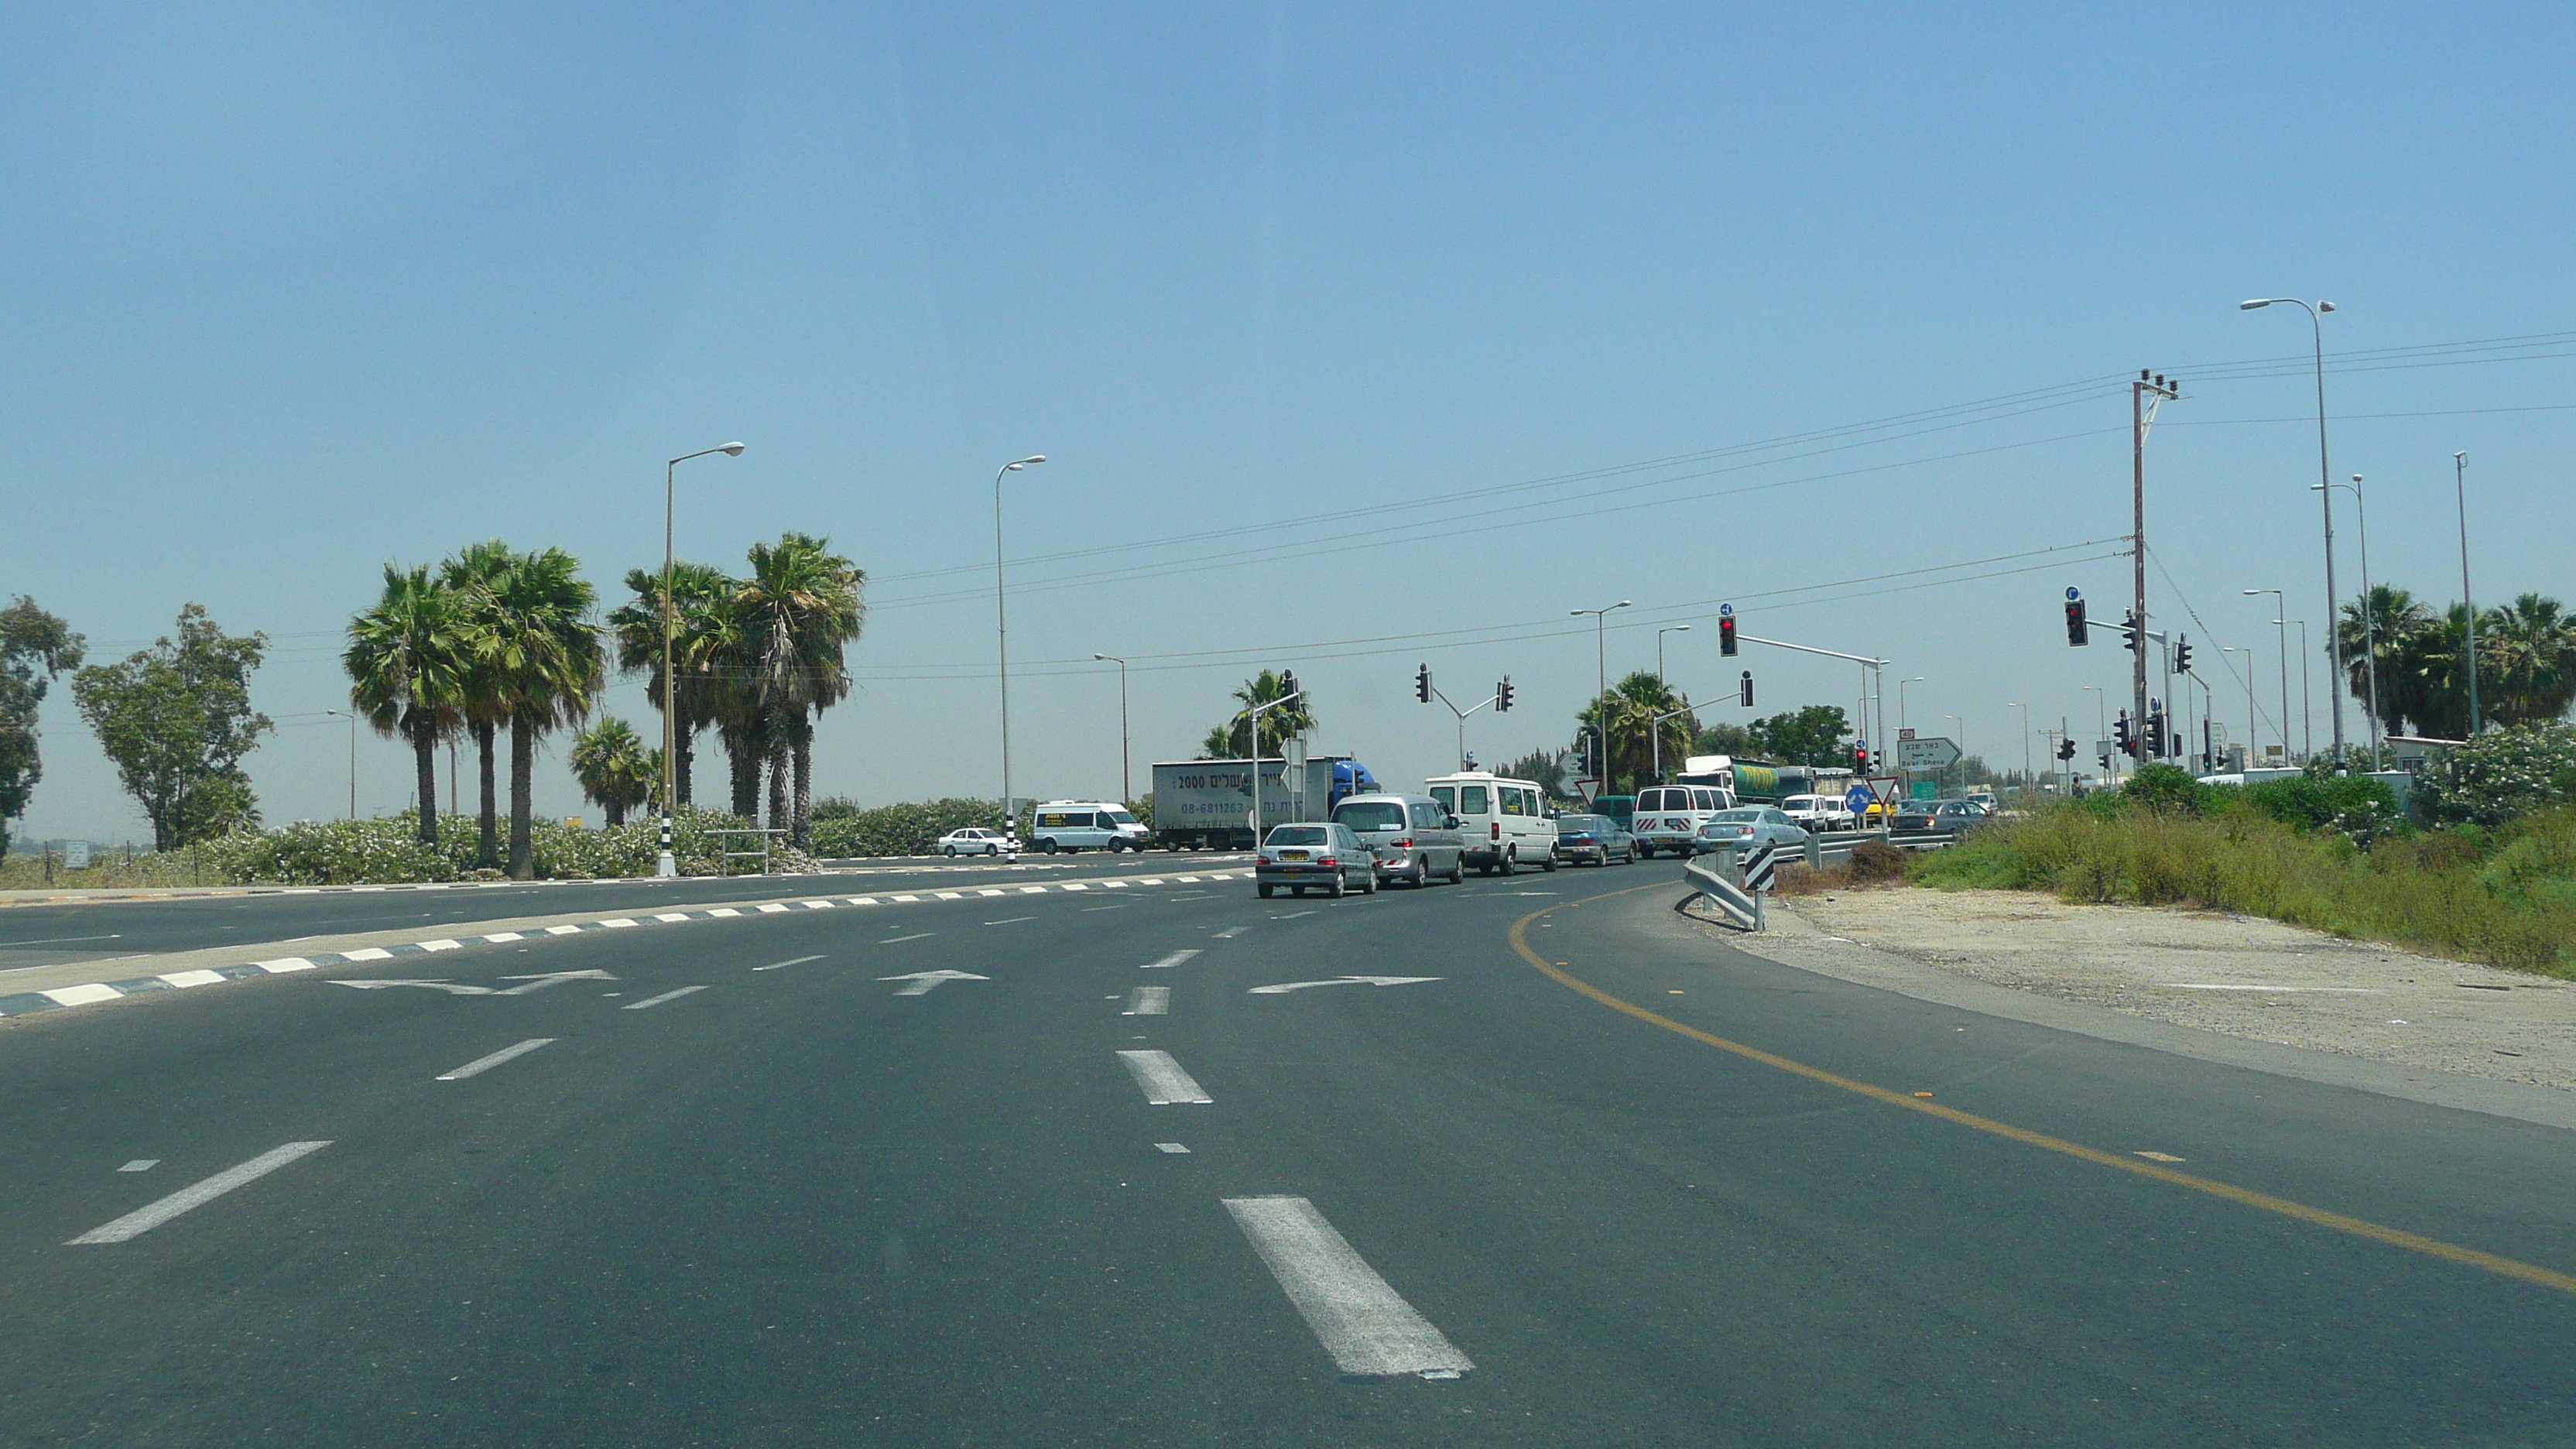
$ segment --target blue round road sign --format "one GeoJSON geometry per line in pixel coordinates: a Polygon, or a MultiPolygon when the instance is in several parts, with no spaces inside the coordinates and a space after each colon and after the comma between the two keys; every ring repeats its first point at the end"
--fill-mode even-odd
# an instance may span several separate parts
{"type": "Polygon", "coordinates": [[[1846,795],[1844,801],[1846,807],[1856,815],[1863,814],[1875,798],[1870,790],[1861,786],[1854,786],[1846,795]]]}
{"type": "Polygon", "coordinates": [[[2071,602],[2081,598],[2080,587],[2070,586],[2065,589],[2065,598],[2071,602]]]}

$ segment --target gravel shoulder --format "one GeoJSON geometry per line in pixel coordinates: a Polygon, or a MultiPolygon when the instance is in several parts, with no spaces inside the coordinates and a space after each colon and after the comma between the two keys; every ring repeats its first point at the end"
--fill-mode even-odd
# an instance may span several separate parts
{"type": "Polygon", "coordinates": [[[2214,913],[2071,903],[2032,893],[1895,886],[1772,900],[1771,931],[1759,937],[1704,923],[1730,946],[1789,966],[1925,998],[2210,1060],[2576,1129],[2576,992],[2563,983],[2334,937],[2267,920],[2214,913]]]}

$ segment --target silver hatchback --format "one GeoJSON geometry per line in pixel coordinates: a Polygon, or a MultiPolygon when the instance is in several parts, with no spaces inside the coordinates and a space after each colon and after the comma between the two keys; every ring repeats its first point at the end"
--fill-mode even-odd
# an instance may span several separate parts
{"type": "Polygon", "coordinates": [[[1283,885],[1295,896],[1304,896],[1311,887],[1338,898],[1355,886],[1364,894],[1375,894],[1380,880],[1373,851],[1345,826],[1332,823],[1275,825],[1261,845],[1255,864],[1256,893],[1265,900],[1283,885]]]}

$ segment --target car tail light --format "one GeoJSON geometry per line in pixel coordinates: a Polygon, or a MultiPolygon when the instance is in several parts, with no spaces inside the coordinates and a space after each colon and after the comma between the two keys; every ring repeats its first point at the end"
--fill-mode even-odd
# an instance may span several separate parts
{"type": "Polygon", "coordinates": [[[1491,839],[1499,840],[1501,833],[1498,820],[1491,825],[1491,839]]]}
{"type": "Polygon", "coordinates": [[[1338,859],[1332,856],[1318,858],[1314,863],[1320,866],[1338,866],[1338,859]]]}
{"type": "Polygon", "coordinates": [[[1390,848],[1401,850],[1408,850],[1413,848],[1414,842],[1409,839],[1398,839],[1390,842],[1390,848]]]}

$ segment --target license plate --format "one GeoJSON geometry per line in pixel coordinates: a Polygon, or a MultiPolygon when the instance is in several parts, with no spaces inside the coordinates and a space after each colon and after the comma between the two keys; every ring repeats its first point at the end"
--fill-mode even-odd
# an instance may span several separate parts
{"type": "Polygon", "coordinates": [[[1309,852],[1302,850],[1282,850],[1279,858],[1284,861],[1304,861],[1309,859],[1309,852]]]}

